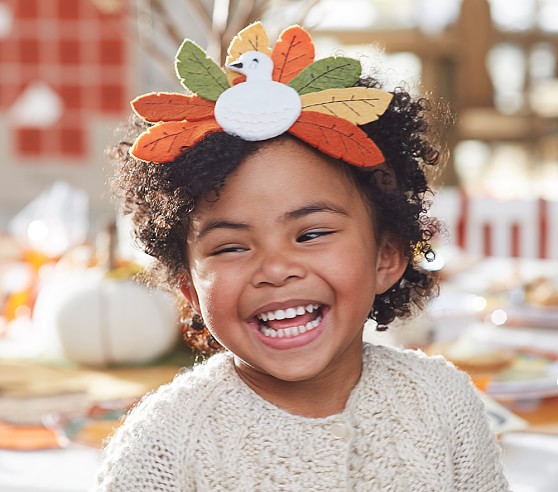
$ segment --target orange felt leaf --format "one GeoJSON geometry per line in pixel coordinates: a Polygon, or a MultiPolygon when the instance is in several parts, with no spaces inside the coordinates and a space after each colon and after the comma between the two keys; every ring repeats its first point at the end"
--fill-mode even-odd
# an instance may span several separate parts
{"type": "Polygon", "coordinates": [[[271,56],[274,63],[274,69],[272,77],[274,81],[281,82],[286,84],[296,77],[302,70],[314,61],[315,52],[314,45],[310,36],[304,29],[299,26],[291,26],[283,31],[274,46],[271,56]]]}
{"type": "Polygon", "coordinates": [[[333,157],[358,166],[370,167],[381,163],[385,160],[381,151],[365,132],[351,122],[335,116],[311,111],[303,111],[296,122],[290,127],[289,132],[298,138],[315,147],[322,152],[333,157]]]}
{"type": "Polygon", "coordinates": [[[185,148],[192,146],[208,134],[214,132],[223,131],[219,124],[213,119],[194,122],[189,121],[169,122],[162,122],[151,127],[137,138],[130,151],[133,156],[143,161],[159,163],[169,162],[181,154],[185,148]]]}
{"type": "Polygon", "coordinates": [[[146,121],[156,123],[162,121],[180,121],[184,120],[197,121],[212,118],[215,105],[215,102],[207,100],[197,95],[188,95],[177,93],[170,93],[161,92],[157,93],[151,93],[140,96],[131,101],[131,106],[135,113],[146,121]]]}

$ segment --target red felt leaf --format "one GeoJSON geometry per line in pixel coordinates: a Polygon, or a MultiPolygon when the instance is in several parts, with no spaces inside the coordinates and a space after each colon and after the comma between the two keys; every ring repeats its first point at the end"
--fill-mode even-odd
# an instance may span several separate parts
{"type": "Polygon", "coordinates": [[[314,46],[309,34],[299,26],[291,26],[283,31],[274,46],[271,57],[274,63],[274,70],[272,78],[274,81],[281,82],[286,84],[296,77],[302,70],[314,61],[315,51],[314,46]]]}
{"type": "Polygon", "coordinates": [[[207,100],[197,95],[188,95],[177,93],[168,93],[161,92],[157,93],[151,93],[140,96],[131,101],[131,105],[135,113],[146,121],[156,123],[162,121],[197,121],[212,118],[215,105],[215,102],[207,100]]]}
{"type": "Polygon", "coordinates": [[[385,159],[381,151],[375,143],[368,137],[366,133],[357,126],[350,122],[341,118],[327,114],[309,111],[303,111],[296,122],[287,131],[326,154],[354,165],[368,167],[382,163],[385,159]]]}
{"type": "Polygon", "coordinates": [[[182,153],[184,149],[192,146],[208,134],[214,132],[223,131],[222,129],[214,119],[194,122],[186,121],[175,122],[175,121],[159,123],[153,126],[139,136],[130,151],[132,155],[141,160],[149,162],[162,163],[169,162],[173,160],[182,153]]]}

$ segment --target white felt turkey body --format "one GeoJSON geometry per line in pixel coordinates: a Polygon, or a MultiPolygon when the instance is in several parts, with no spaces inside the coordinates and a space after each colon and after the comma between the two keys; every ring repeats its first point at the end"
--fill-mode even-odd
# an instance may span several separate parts
{"type": "Polygon", "coordinates": [[[152,361],[169,351],[176,344],[179,331],[174,299],[167,292],[151,289],[130,280],[106,279],[106,271],[100,268],[92,268],[83,271],[66,274],[48,284],[41,290],[34,310],[34,323],[40,331],[48,351],[53,351],[73,361],[87,365],[100,366],[144,363],[152,361]]]}
{"type": "Polygon", "coordinates": [[[242,54],[238,61],[227,67],[246,76],[246,81],[229,88],[220,95],[215,105],[214,114],[218,123],[227,133],[239,136],[245,140],[256,141],[265,140],[282,134],[287,131],[298,118],[301,112],[302,106],[299,94],[292,88],[285,84],[272,80],[273,62],[267,55],[256,51],[250,51],[242,54]]]}

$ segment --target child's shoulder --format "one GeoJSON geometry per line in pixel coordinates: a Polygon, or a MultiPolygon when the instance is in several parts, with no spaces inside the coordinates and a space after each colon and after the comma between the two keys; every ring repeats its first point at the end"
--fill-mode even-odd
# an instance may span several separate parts
{"type": "Polygon", "coordinates": [[[417,417],[427,409],[430,415],[443,415],[448,422],[455,423],[470,422],[484,413],[484,407],[470,376],[457,368],[441,356],[430,356],[419,350],[403,349],[391,347],[365,344],[363,354],[363,363],[365,375],[362,396],[363,400],[369,400],[371,396],[391,401],[397,401],[400,408],[408,408],[421,409],[417,417]]]}
{"type": "Polygon", "coordinates": [[[444,366],[453,368],[454,366],[443,357],[438,355],[429,355],[418,348],[407,348],[388,345],[382,345],[365,342],[363,346],[363,354],[364,360],[382,360],[389,364],[408,364],[421,366],[424,365],[444,366]]]}
{"type": "Polygon", "coordinates": [[[195,417],[204,405],[210,404],[223,391],[233,391],[238,383],[232,364],[230,354],[222,353],[213,356],[204,362],[183,370],[176,375],[172,381],[147,394],[131,409],[126,418],[127,425],[131,427],[138,425],[153,426],[157,427],[159,422],[165,422],[165,426],[179,428],[189,419],[195,417]]]}
{"type": "Polygon", "coordinates": [[[159,387],[158,389],[144,397],[143,405],[159,406],[177,406],[183,409],[185,405],[191,405],[195,402],[198,395],[208,397],[213,393],[225,389],[229,386],[235,386],[238,379],[234,370],[230,353],[225,352],[214,355],[208,359],[189,368],[184,368],[176,375],[172,381],[159,387]]]}
{"type": "Polygon", "coordinates": [[[178,373],[172,381],[145,395],[127,414],[123,425],[118,428],[115,435],[111,437],[111,444],[121,441],[132,443],[139,440],[144,442],[151,441],[169,442],[178,437],[183,432],[187,432],[198,423],[196,419],[203,418],[207,406],[213,405],[223,391],[234,392],[239,383],[233,367],[230,355],[226,353],[222,353],[213,356],[206,361],[178,373]]]}
{"type": "Polygon", "coordinates": [[[419,349],[408,349],[379,345],[365,344],[363,351],[364,364],[373,372],[384,371],[390,374],[391,378],[401,379],[427,386],[434,384],[437,388],[449,386],[454,388],[469,387],[471,383],[470,377],[440,355],[428,355],[419,349]]]}

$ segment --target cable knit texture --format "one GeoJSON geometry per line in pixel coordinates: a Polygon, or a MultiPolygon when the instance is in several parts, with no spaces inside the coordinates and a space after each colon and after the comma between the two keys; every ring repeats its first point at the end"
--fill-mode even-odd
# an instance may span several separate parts
{"type": "Polygon", "coordinates": [[[97,491],[324,491],[399,491],[403,492],[452,491],[487,492],[508,490],[500,462],[500,451],[488,425],[483,406],[467,376],[439,357],[428,357],[420,352],[364,344],[363,353],[363,372],[342,413],[325,418],[310,418],[293,415],[260,398],[237,376],[230,354],[219,354],[193,369],[180,374],[172,382],[146,397],[132,411],[106,447],[98,481],[97,491]]]}

